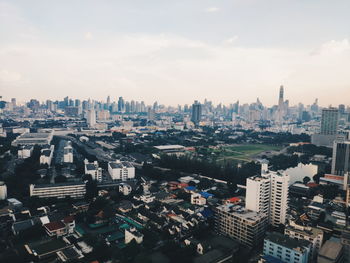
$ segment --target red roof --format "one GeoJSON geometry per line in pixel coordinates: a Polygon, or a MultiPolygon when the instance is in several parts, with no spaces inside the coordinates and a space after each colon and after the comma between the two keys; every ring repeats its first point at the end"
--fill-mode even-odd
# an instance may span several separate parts
{"type": "Polygon", "coordinates": [[[54,221],[56,222],[51,222],[44,225],[44,227],[50,231],[55,231],[60,229],[65,228],[65,224],[63,222],[59,221],[54,221]]]}
{"type": "Polygon", "coordinates": [[[311,182],[312,183],[308,183],[307,186],[313,188],[311,187],[316,187],[319,185],[317,183],[311,182]]]}
{"type": "Polygon", "coordinates": [[[233,203],[235,203],[241,201],[241,199],[237,197],[233,197],[229,199],[226,201],[233,203]]]}
{"type": "Polygon", "coordinates": [[[75,216],[68,216],[64,218],[63,221],[65,223],[69,223],[73,222],[75,218],[73,217],[75,216]]]}

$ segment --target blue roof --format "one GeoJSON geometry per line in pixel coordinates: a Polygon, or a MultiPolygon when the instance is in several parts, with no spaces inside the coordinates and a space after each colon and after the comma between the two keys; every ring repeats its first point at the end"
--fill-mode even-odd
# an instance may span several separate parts
{"type": "Polygon", "coordinates": [[[214,214],[212,210],[208,208],[205,208],[204,210],[200,212],[201,215],[206,218],[212,217],[214,214]]]}
{"type": "Polygon", "coordinates": [[[196,190],[196,187],[194,186],[188,186],[184,188],[187,190],[192,191],[196,190]]]}
{"type": "Polygon", "coordinates": [[[201,196],[205,198],[213,197],[214,195],[207,192],[200,192],[201,196]]]}

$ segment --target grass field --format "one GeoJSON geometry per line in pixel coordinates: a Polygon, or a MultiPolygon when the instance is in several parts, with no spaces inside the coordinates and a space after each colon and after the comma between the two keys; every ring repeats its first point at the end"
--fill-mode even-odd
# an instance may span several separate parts
{"type": "Polygon", "coordinates": [[[277,151],[281,150],[281,147],[277,146],[261,144],[243,144],[241,145],[236,145],[224,146],[219,149],[216,149],[215,152],[217,157],[217,161],[219,162],[242,161],[251,161],[254,156],[261,153],[271,151],[277,151]]]}

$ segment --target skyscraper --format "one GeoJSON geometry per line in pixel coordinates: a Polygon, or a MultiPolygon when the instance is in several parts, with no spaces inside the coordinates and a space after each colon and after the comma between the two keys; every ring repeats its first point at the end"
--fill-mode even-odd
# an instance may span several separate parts
{"type": "Polygon", "coordinates": [[[282,109],[284,105],[284,88],[281,84],[279,92],[279,98],[278,105],[280,109],[282,109]]]}
{"type": "Polygon", "coordinates": [[[321,134],[326,135],[335,135],[337,134],[338,126],[338,122],[339,110],[336,108],[329,107],[331,108],[322,109],[321,128],[321,134]]]}
{"type": "Polygon", "coordinates": [[[118,102],[118,112],[124,112],[125,110],[125,103],[123,97],[119,97],[118,102]]]}
{"type": "Polygon", "coordinates": [[[197,101],[195,101],[193,105],[192,103],[192,113],[191,120],[197,127],[198,125],[201,120],[202,109],[201,104],[197,101]]]}
{"type": "Polygon", "coordinates": [[[340,137],[338,134],[338,128],[339,110],[336,108],[329,107],[331,108],[328,108],[322,109],[321,125],[320,129],[320,133],[316,134],[313,134],[311,138],[311,142],[316,145],[319,146],[333,147],[333,143],[336,138],[340,137]]]}
{"type": "Polygon", "coordinates": [[[335,140],[333,144],[332,166],[332,171],[331,169],[332,174],[343,176],[347,173],[349,173],[350,171],[350,141],[340,140],[335,140]]]}

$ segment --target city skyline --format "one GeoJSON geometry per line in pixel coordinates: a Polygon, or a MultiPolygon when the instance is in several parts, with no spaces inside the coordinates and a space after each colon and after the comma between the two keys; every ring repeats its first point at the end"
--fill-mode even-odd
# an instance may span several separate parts
{"type": "Polygon", "coordinates": [[[282,83],[286,88],[286,97],[294,104],[300,102],[311,105],[316,97],[325,106],[346,103],[343,99],[349,92],[350,77],[348,73],[350,54],[349,32],[346,25],[350,22],[346,12],[349,2],[340,0],[337,5],[324,1],[311,2],[287,1],[232,1],[182,1],[175,3],[155,1],[146,3],[132,4],[110,1],[97,5],[90,1],[78,2],[73,5],[65,0],[50,4],[38,0],[35,9],[31,4],[18,1],[0,1],[0,22],[8,26],[1,28],[2,40],[0,46],[0,93],[6,98],[16,97],[19,102],[33,97],[42,101],[47,98],[56,99],[64,97],[103,99],[108,95],[148,101],[159,101],[167,105],[188,104],[195,100],[203,101],[206,97],[215,102],[227,104],[238,99],[243,102],[253,102],[258,96],[265,105],[276,105],[275,91],[282,83]]]}

